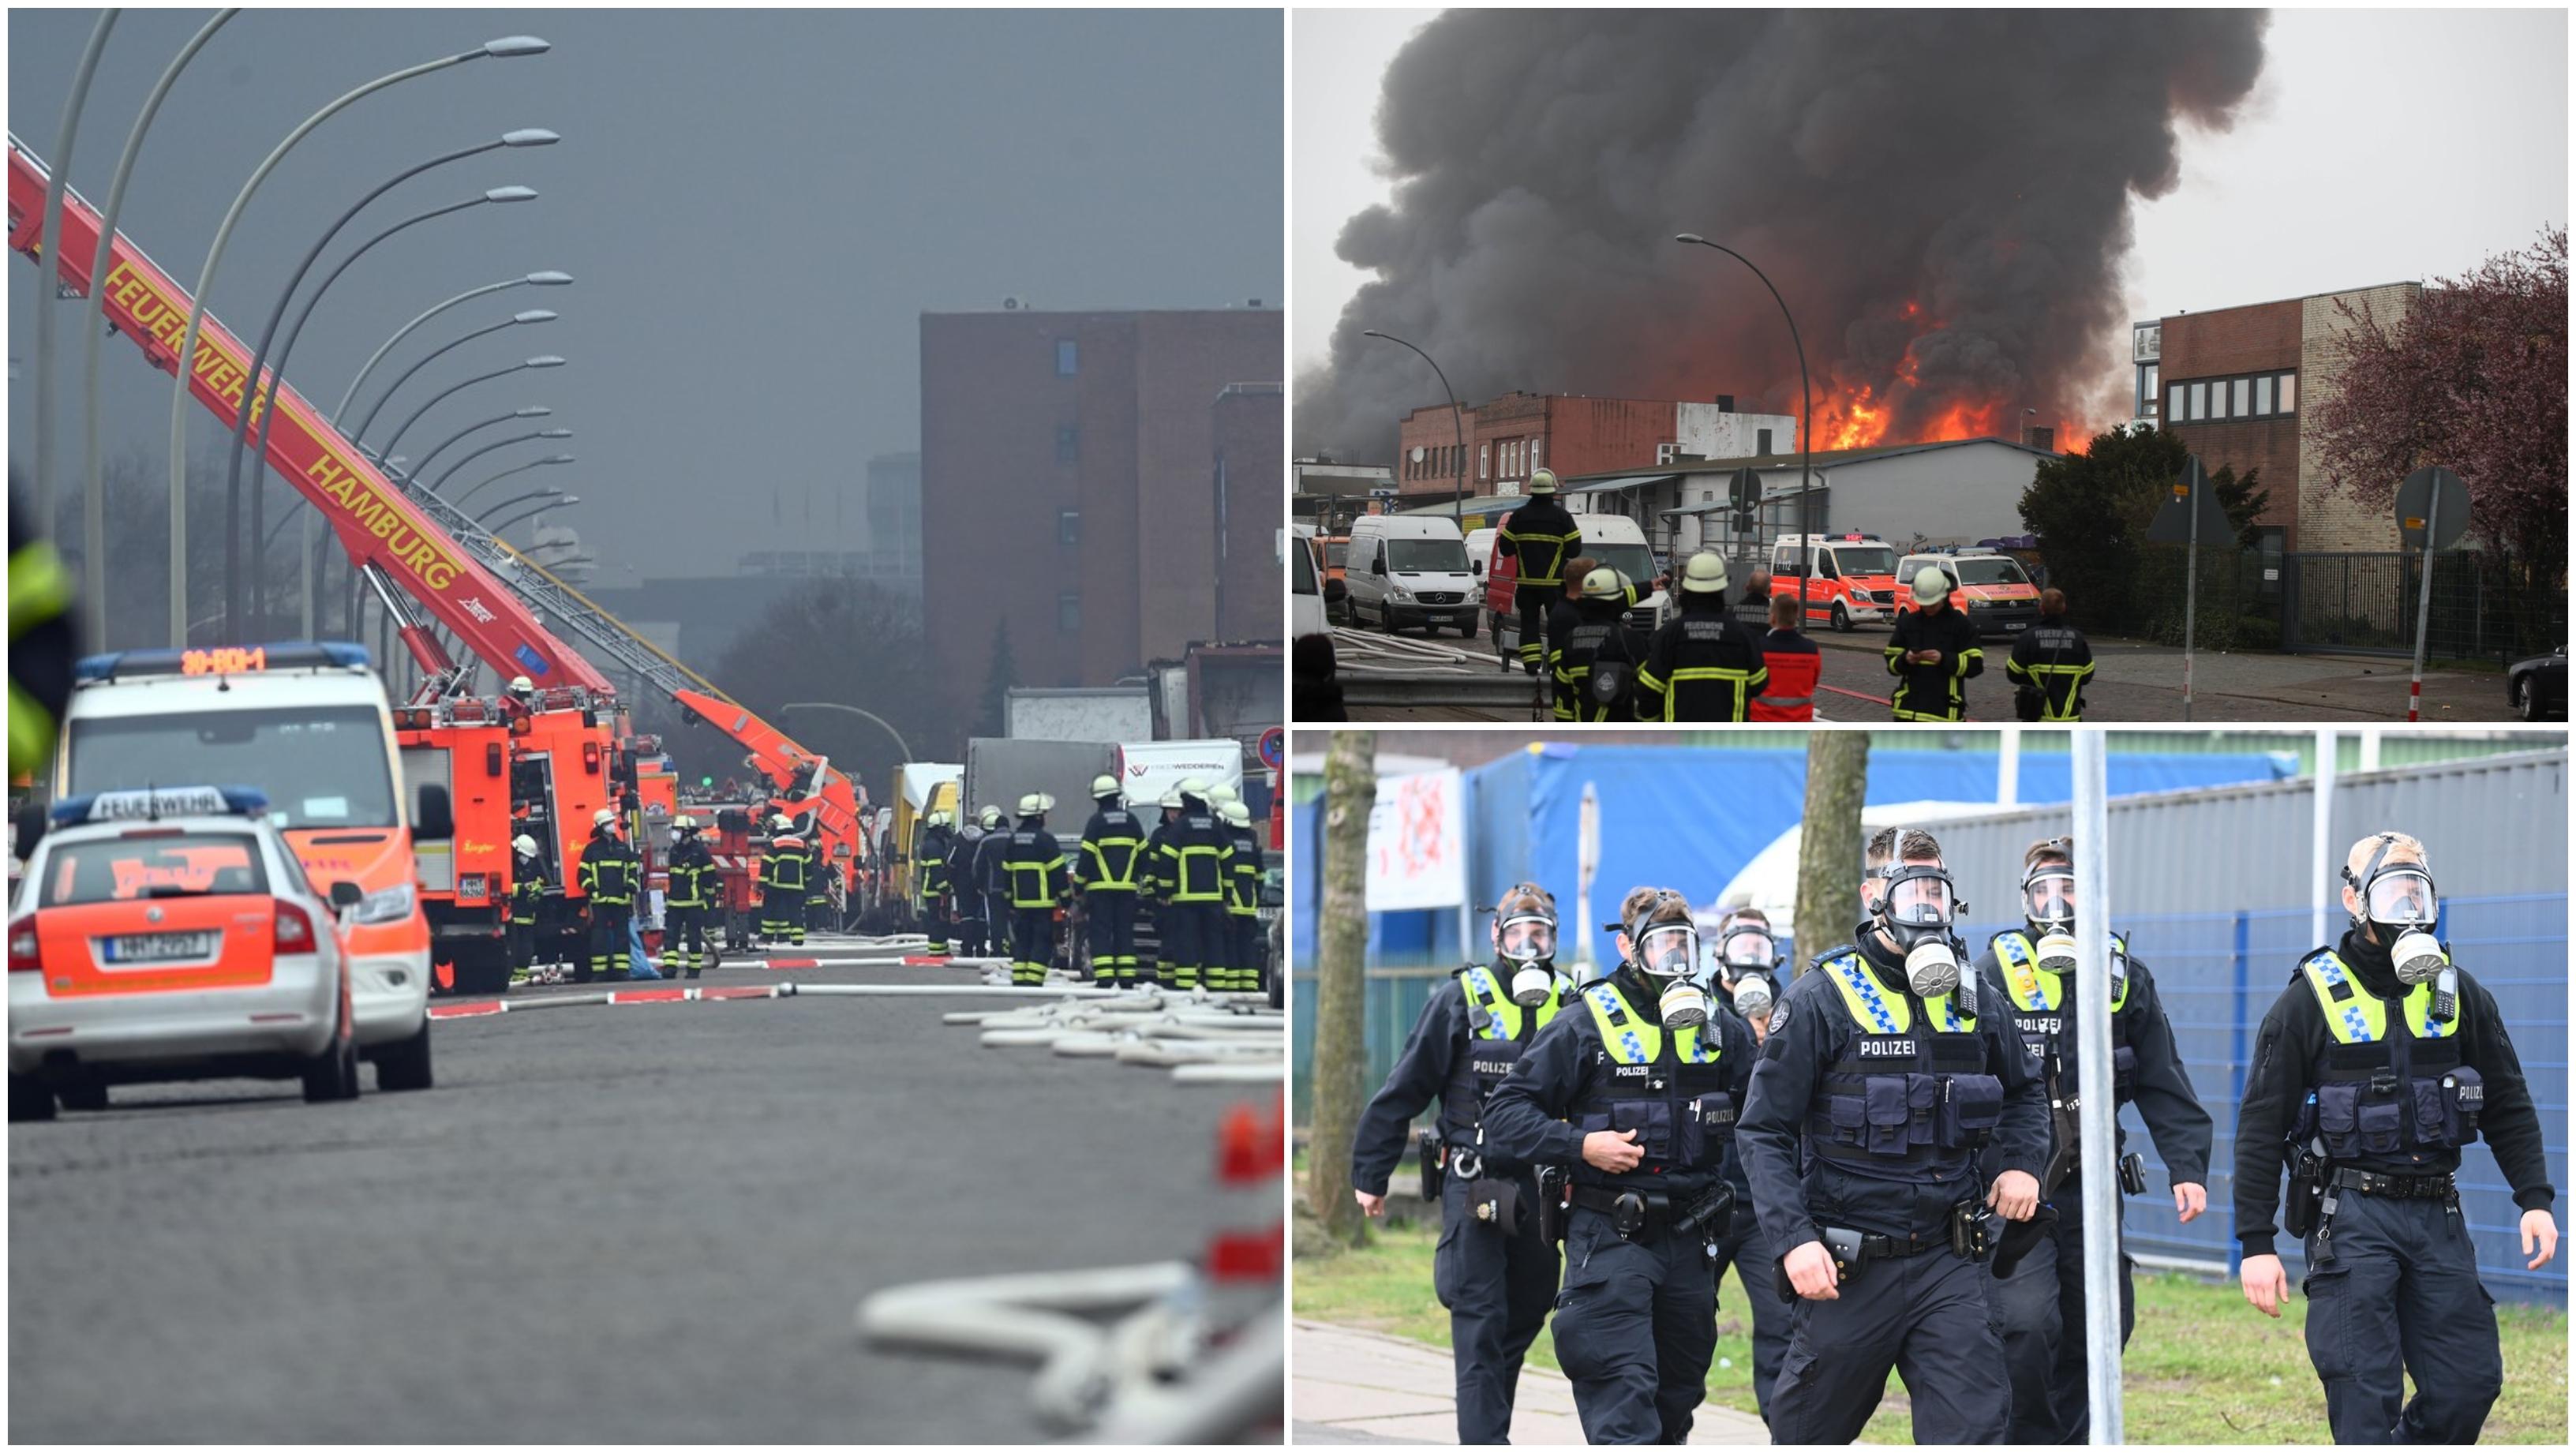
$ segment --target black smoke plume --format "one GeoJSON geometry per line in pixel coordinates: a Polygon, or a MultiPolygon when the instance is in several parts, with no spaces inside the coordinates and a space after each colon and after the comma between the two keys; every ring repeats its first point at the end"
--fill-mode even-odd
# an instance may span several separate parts
{"type": "Polygon", "coordinates": [[[2108,388],[2127,356],[2119,265],[2131,242],[2130,200],[2160,196],[2178,184],[2177,124],[2225,130],[2261,71],[2263,11],[1469,11],[1447,12],[1407,43],[1387,71],[1376,124],[1395,182],[1392,202],[1350,218],[1337,243],[1339,256],[1373,275],[1341,313],[1327,365],[1300,378],[1293,425],[1299,450],[1379,463],[1393,458],[1396,421],[1407,408],[1441,402],[1438,384],[1412,353],[1360,333],[1375,327],[1427,348],[1468,402],[1511,389],[1649,398],[1739,397],[1743,408],[1795,414],[1799,372],[1777,305],[1739,262],[1670,238],[1694,231],[1743,252],[1767,272],[1795,314],[1817,390],[1817,447],[1834,443],[1836,402],[1866,386],[1887,442],[1911,441],[1966,416],[2008,435],[2029,406],[2043,423],[2106,423],[2127,414],[2108,388]]]}

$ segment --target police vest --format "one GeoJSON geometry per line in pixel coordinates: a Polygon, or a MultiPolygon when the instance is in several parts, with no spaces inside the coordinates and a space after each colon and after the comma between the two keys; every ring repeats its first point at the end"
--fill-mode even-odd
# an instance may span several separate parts
{"type": "Polygon", "coordinates": [[[1714,1024],[1666,1032],[1656,1015],[1636,1012],[1614,981],[1604,979],[1578,991],[1600,1035],[1603,1052],[1595,1061],[1569,1116],[1579,1136],[1598,1131],[1634,1131],[1644,1156],[1635,1170],[1615,1176],[1578,1159],[1570,1171],[1577,1181],[1630,1187],[1669,1174],[1717,1169],[1733,1136],[1738,1110],[1720,1067],[1721,1037],[1714,1024]]]}
{"type": "MultiPolygon", "coordinates": [[[[2002,976],[2021,1038],[2036,1064],[2052,1076],[2058,1072],[2058,1040],[2071,1026],[2062,1009],[2063,977],[2040,968],[2034,946],[2023,931],[2010,931],[1996,935],[1990,944],[2003,970],[2002,976]]],[[[2125,1012],[2130,984],[2125,937],[2114,932],[2111,958],[2112,992],[2110,1000],[2115,1103],[2126,1103],[2133,1096],[2137,1054],[2130,1040],[2131,1022],[2125,1012]]],[[[2061,1088],[2072,1094],[2072,1085],[2061,1088]]]]}
{"type": "Polygon", "coordinates": [[[1096,816],[1082,846],[1089,868],[1084,884],[1089,891],[1135,892],[1138,888],[1137,873],[1142,843],[1136,818],[1124,809],[1105,809],[1096,816]]]}
{"type": "Polygon", "coordinates": [[[1226,894],[1222,862],[1227,850],[1226,838],[1218,830],[1212,818],[1204,812],[1184,813],[1166,839],[1163,851],[1169,864],[1166,875],[1175,903],[1219,903],[1226,894]]]}
{"type": "Polygon", "coordinates": [[[683,858],[676,848],[668,869],[668,889],[665,906],[673,908],[696,908],[708,905],[707,880],[715,874],[714,864],[701,847],[696,853],[683,858]]]}
{"type": "Polygon", "coordinates": [[[1469,1042],[1467,1054],[1454,1061],[1442,1097],[1442,1132],[1474,1142],[1483,1103],[1517,1063],[1537,1029],[1551,1021],[1563,1004],[1553,980],[1547,1001],[1529,1009],[1512,1001],[1503,982],[1490,967],[1475,964],[1460,971],[1457,978],[1466,1006],[1469,1042]]]}
{"type": "Polygon", "coordinates": [[[1834,985],[1857,1030],[1841,1056],[1827,1067],[1806,1128],[1814,1155],[1837,1164],[1873,1170],[1928,1163],[1957,1164],[1983,1146],[2001,1117],[2003,1085],[1987,1068],[1985,1042],[1977,1033],[1974,1002],[1954,1003],[1951,994],[1922,998],[1908,992],[1889,994],[1855,949],[1832,950],[1817,966],[1834,985]]]}
{"type": "Polygon", "coordinates": [[[2481,1075],[2461,1062],[2458,1016],[2437,1019],[2435,984],[2415,984],[2399,1002],[2396,1029],[2390,1030],[2389,1004],[2359,983],[2335,951],[2321,948],[2302,962],[2300,973],[2315,994],[2333,1038],[2312,1068],[2313,1095],[2293,1129],[2294,1142],[2320,1136],[2329,1159],[2401,1155],[2412,1150],[2459,1150],[2474,1141],[2485,1092],[2481,1075]]]}

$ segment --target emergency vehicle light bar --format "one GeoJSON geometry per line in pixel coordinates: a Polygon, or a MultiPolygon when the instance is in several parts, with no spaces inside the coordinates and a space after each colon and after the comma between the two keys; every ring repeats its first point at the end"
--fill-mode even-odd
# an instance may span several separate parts
{"type": "Polygon", "coordinates": [[[146,649],[98,654],[82,658],[75,665],[76,682],[109,682],[121,676],[222,676],[274,670],[326,668],[367,669],[372,662],[365,647],[351,642],[286,641],[260,645],[146,649]]]}
{"type": "Polygon", "coordinates": [[[145,821],[174,816],[257,816],[266,813],[270,804],[267,794],[256,786],[199,786],[112,790],[66,797],[53,805],[48,815],[55,826],[124,821],[145,821]]]}

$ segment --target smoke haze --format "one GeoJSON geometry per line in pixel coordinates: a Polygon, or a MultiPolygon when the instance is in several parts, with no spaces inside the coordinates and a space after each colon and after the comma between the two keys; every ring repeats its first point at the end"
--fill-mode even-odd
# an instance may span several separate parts
{"type": "Polygon", "coordinates": [[[2119,265],[2131,242],[2131,199],[2160,197],[2178,184],[2177,125],[2225,130],[2261,72],[2267,15],[2258,11],[1933,12],[1450,11],[1424,29],[1389,64],[1376,120],[1394,199],[1350,218],[1336,245],[1341,258],[1374,276],[1342,311],[1325,367],[1300,378],[1293,426],[1298,452],[1387,461],[1404,411],[1441,400],[1438,383],[1409,351],[1360,335],[1374,327],[1428,349],[1467,402],[1509,390],[1691,400],[1732,392],[1749,411],[1798,412],[1798,365],[1777,306],[1740,262],[1670,238],[1697,231],[1759,262],[1794,311],[1815,383],[1817,448],[2014,431],[2024,407],[2065,428],[2126,418],[2126,389],[2109,386],[2125,356],[2119,265]]]}

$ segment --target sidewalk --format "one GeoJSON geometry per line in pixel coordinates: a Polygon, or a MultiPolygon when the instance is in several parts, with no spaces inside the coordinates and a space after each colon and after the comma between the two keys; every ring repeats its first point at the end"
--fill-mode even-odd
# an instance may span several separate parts
{"type": "MultiPolygon", "coordinates": [[[[1291,1440],[1297,1443],[1457,1443],[1453,1366],[1446,1350],[1374,1333],[1298,1319],[1292,1326],[1291,1440]]],[[[1568,1384],[1559,1372],[1525,1365],[1515,1403],[1511,1434],[1514,1444],[1579,1444],[1584,1441],[1568,1384]]],[[[1768,1430],[1758,1417],[1705,1404],[1696,1412],[1691,1444],[1768,1444],[1768,1430]]]]}

